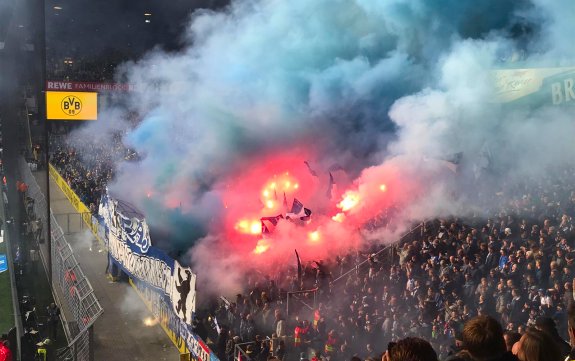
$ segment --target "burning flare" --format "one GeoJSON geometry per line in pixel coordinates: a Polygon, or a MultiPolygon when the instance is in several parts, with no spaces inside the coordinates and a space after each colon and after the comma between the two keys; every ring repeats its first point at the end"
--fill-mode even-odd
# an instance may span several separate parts
{"type": "Polygon", "coordinates": [[[261,221],[259,220],[253,220],[243,219],[239,221],[238,221],[235,226],[234,228],[240,233],[256,235],[261,234],[261,221]]]}
{"type": "Polygon", "coordinates": [[[267,251],[270,247],[270,246],[269,242],[265,239],[260,239],[257,244],[253,251],[254,254],[258,255],[263,253],[267,251]]]}
{"type": "Polygon", "coordinates": [[[318,242],[320,239],[320,235],[319,231],[316,230],[316,231],[308,233],[308,237],[311,242],[318,242]]]}
{"type": "Polygon", "coordinates": [[[288,194],[292,193],[299,188],[299,184],[296,178],[290,175],[288,171],[280,175],[274,175],[272,179],[265,185],[261,192],[263,199],[265,205],[269,208],[273,208],[268,206],[268,202],[272,200],[276,200],[285,193],[288,194]]]}
{"type": "Polygon", "coordinates": [[[150,327],[154,326],[159,323],[159,320],[157,318],[153,317],[147,317],[143,320],[143,324],[148,327],[150,327]]]}
{"type": "Polygon", "coordinates": [[[343,213],[353,208],[359,203],[360,199],[360,195],[358,192],[352,191],[347,191],[344,195],[342,201],[336,205],[338,208],[342,209],[343,213]]]}
{"type": "Polygon", "coordinates": [[[339,213],[332,217],[332,220],[336,222],[341,223],[345,220],[346,217],[344,213],[342,212],[339,213]]]}

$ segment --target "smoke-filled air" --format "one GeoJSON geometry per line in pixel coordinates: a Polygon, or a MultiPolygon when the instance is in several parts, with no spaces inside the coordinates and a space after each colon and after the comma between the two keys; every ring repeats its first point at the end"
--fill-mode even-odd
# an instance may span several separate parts
{"type": "MultiPolygon", "coordinates": [[[[115,177],[108,188],[112,194],[139,207],[157,236],[152,241],[170,250],[186,250],[183,259],[197,272],[203,292],[207,286],[201,282],[209,279],[216,292],[230,291],[252,267],[270,275],[283,265],[295,263],[294,248],[304,260],[319,260],[374,242],[391,243],[414,222],[441,216],[482,214],[489,195],[482,184],[503,192],[507,186],[532,179],[575,160],[573,110],[569,107],[513,105],[499,101],[506,80],[495,76],[495,69],[574,66],[575,50],[570,35],[575,17],[575,3],[571,0],[338,0],[234,1],[221,11],[201,10],[192,14],[183,37],[187,45],[179,52],[150,51],[141,61],[122,65],[117,80],[135,85],[137,91],[117,96],[96,122],[81,130],[80,134],[105,134],[109,129],[129,128],[123,142],[140,156],[138,161],[118,162],[115,177]],[[135,115],[141,120],[132,128],[126,124],[135,115]]],[[[566,100],[574,88],[565,85],[566,100]]]]}

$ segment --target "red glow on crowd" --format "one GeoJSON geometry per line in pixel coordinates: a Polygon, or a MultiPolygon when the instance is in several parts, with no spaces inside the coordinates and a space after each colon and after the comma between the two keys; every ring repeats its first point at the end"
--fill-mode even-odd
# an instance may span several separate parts
{"type": "Polygon", "coordinates": [[[271,256],[297,248],[311,247],[307,251],[314,255],[324,254],[329,248],[350,246],[359,230],[368,222],[384,213],[386,209],[408,203],[420,194],[422,188],[409,173],[402,170],[391,162],[384,166],[366,169],[351,185],[344,171],[332,174],[309,160],[310,167],[304,163],[310,154],[288,152],[249,160],[249,165],[220,184],[218,188],[225,206],[221,221],[218,230],[223,235],[223,239],[234,251],[247,256],[265,254],[271,256]],[[312,211],[311,217],[289,215],[295,198],[306,208],[312,211]]]}
{"type": "Polygon", "coordinates": [[[295,198],[307,205],[322,184],[310,174],[304,162],[308,155],[301,151],[259,157],[249,161],[249,165],[222,181],[218,188],[225,208],[223,222],[226,238],[231,244],[241,245],[248,243],[256,244],[253,236],[262,234],[262,225],[259,218],[284,215],[291,210],[292,203],[295,198]]]}

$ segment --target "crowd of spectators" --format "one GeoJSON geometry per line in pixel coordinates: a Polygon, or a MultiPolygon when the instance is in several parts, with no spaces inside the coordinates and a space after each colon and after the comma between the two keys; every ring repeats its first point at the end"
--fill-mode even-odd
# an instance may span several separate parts
{"type": "Polygon", "coordinates": [[[48,58],[47,63],[47,79],[50,80],[88,82],[113,82],[117,66],[127,60],[126,55],[115,51],[109,51],[105,54],[100,56],[92,56],[88,57],[79,55],[73,56],[53,56],[48,58]]]}
{"type": "MultiPolygon", "coordinates": [[[[256,342],[248,353],[259,355],[267,336],[282,342],[281,354],[287,353],[289,361],[297,358],[302,351],[307,359],[316,353],[338,360],[348,360],[355,355],[363,359],[377,359],[386,343],[409,335],[427,339],[442,359],[456,352],[466,322],[477,316],[491,316],[503,326],[508,340],[528,334],[533,327],[549,331],[557,341],[567,338],[567,310],[574,302],[575,227],[572,220],[575,215],[575,188],[572,184],[573,172],[563,172],[534,190],[515,189],[488,219],[479,217],[464,220],[452,219],[426,223],[411,234],[408,240],[385,252],[372,249],[367,252],[365,265],[342,277],[338,277],[357,263],[357,255],[347,254],[305,265],[301,281],[294,271],[279,279],[253,282],[245,294],[238,294],[233,302],[222,303],[213,312],[223,329],[215,346],[221,358],[231,361],[235,342],[256,342]],[[320,301],[313,312],[296,301],[290,302],[290,314],[286,316],[285,291],[308,290],[319,286],[316,298],[320,301]]],[[[565,341],[560,341],[561,352],[564,356],[570,348],[565,341]]],[[[305,301],[311,305],[313,300],[311,291],[305,301]]]]}
{"type": "Polygon", "coordinates": [[[50,161],[70,187],[74,190],[81,200],[90,210],[93,214],[97,214],[99,203],[108,183],[113,178],[114,166],[118,159],[129,159],[134,156],[134,152],[123,145],[120,132],[110,137],[111,142],[104,144],[97,141],[83,140],[80,153],[76,147],[65,141],[63,137],[57,136],[50,139],[50,146],[51,152],[50,161]]]}
{"type": "MultiPolygon", "coordinates": [[[[477,317],[490,317],[503,327],[505,337],[511,344],[522,336],[538,338],[536,328],[552,335],[563,356],[568,352],[569,346],[563,339],[567,338],[567,310],[574,304],[575,248],[575,200],[574,171],[563,171],[533,188],[516,188],[500,197],[505,200],[489,211],[489,216],[439,220],[422,224],[402,242],[390,248],[375,246],[361,253],[352,253],[306,263],[300,276],[291,268],[280,277],[248,281],[248,291],[210,310],[221,328],[213,347],[222,360],[233,361],[238,343],[248,343],[244,355],[262,361],[272,354],[283,361],[311,357],[348,360],[355,356],[361,359],[377,360],[383,352],[382,345],[406,337],[418,337],[428,340],[440,359],[457,354],[462,345],[466,323],[477,317]],[[286,293],[317,288],[317,292],[300,293],[293,298],[288,315],[286,311],[286,293]],[[318,303],[310,310],[304,303],[313,304],[314,295],[318,303]],[[366,260],[363,267],[354,267],[360,260],[366,260]]],[[[128,156],[119,136],[114,139],[113,145],[85,144],[81,159],[74,148],[61,142],[53,142],[52,163],[90,209],[95,211],[101,194],[113,173],[112,165],[118,154],[128,156]]]]}

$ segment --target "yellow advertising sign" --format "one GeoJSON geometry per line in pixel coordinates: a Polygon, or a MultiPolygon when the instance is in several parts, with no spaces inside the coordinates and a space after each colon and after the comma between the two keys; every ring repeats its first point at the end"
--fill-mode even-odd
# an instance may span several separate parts
{"type": "Polygon", "coordinates": [[[68,92],[46,91],[47,120],[97,120],[98,109],[97,94],[96,92],[68,92]]]}

